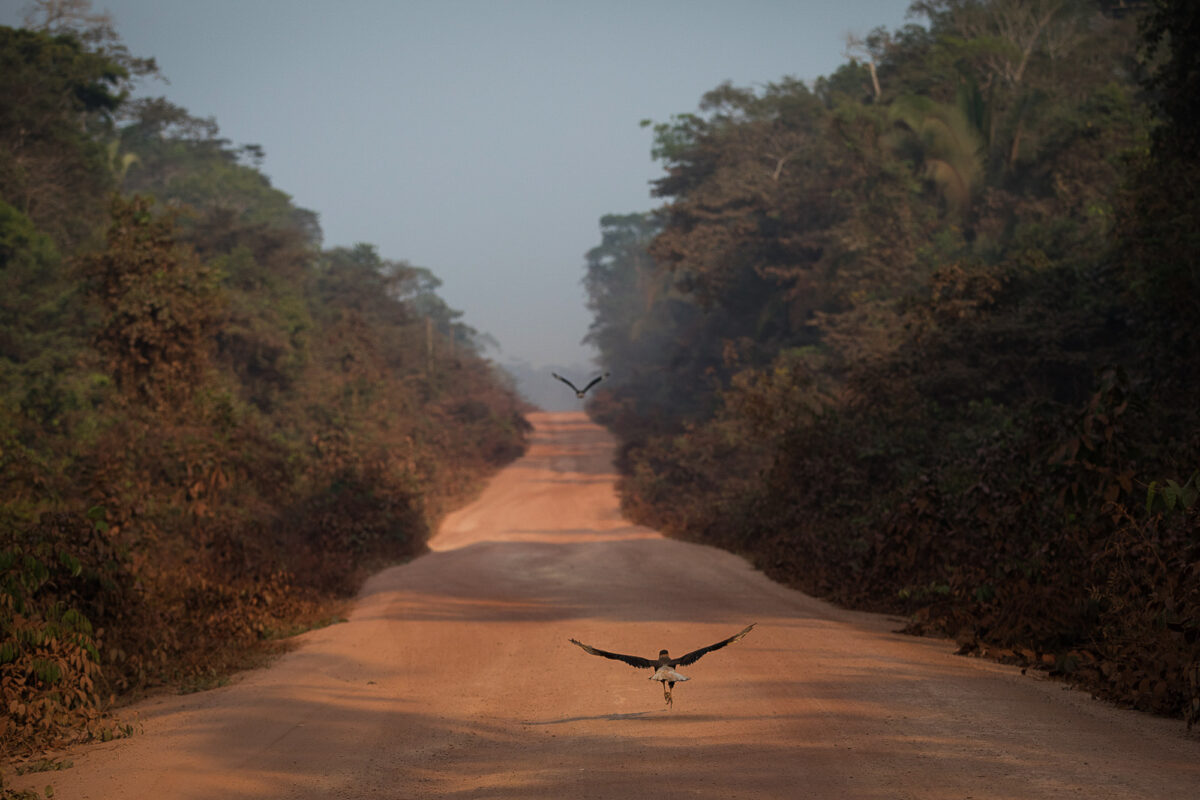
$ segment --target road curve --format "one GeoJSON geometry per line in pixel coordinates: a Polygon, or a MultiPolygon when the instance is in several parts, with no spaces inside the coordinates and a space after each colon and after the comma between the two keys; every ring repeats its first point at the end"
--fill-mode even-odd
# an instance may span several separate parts
{"type": "Polygon", "coordinates": [[[953,656],[950,642],[898,636],[894,618],[844,611],[773,583],[732,554],[668,539],[622,519],[613,490],[612,440],[581,414],[533,414],[535,433],[529,454],[496,476],[476,502],[449,517],[431,543],[432,553],[376,575],[366,584],[348,622],[305,634],[299,647],[266,669],[242,674],[229,686],[200,694],[152,699],[134,709],[143,731],[129,739],[74,749],[70,770],[19,777],[12,788],[53,786],[55,798],[313,798],[821,798],[1017,799],[1078,797],[1167,799],[1200,797],[1200,740],[1178,723],[1111,708],[1078,692],[981,660],[953,656]],[[663,646],[678,654],[727,637],[751,622],[759,624],[746,638],[681,670],[693,679],[677,686],[672,710],[646,671],[586,654],[568,642],[569,636],[605,649],[652,656],[663,646]]]}

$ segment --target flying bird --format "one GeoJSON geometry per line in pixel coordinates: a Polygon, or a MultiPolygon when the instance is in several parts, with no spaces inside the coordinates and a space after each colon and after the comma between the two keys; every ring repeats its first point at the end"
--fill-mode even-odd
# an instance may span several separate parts
{"type": "Polygon", "coordinates": [[[663,687],[665,701],[668,707],[673,706],[672,690],[676,682],[689,680],[689,678],[675,671],[674,667],[690,665],[709,652],[722,648],[743,638],[755,627],[756,623],[752,623],[737,634],[714,644],[695,650],[677,658],[671,658],[667,649],[660,650],[657,660],[609,652],[584,644],[572,638],[568,640],[590,654],[625,662],[636,668],[647,668],[656,670],[649,679],[660,681],[663,687]]]}
{"type": "Polygon", "coordinates": [[[602,375],[596,377],[582,389],[577,388],[571,381],[556,373],[552,373],[553,377],[569,386],[576,394],[577,398],[583,399],[589,389],[612,373],[607,372],[602,375]]]}

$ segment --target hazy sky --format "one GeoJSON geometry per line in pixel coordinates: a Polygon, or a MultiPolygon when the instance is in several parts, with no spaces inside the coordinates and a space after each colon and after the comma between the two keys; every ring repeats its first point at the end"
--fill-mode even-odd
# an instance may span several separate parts
{"type": "MultiPolygon", "coordinates": [[[[382,256],[429,268],[445,282],[440,294],[472,326],[500,341],[499,361],[520,358],[536,365],[586,363],[592,354],[580,344],[590,322],[581,283],[585,252],[599,243],[599,217],[654,209],[648,186],[662,171],[650,156],[652,133],[638,122],[696,110],[701,95],[726,80],[740,87],[759,87],[788,75],[808,82],[844,64],[845,35],[902,26],[910,0],[640,0],[633,2],[550,0],[93,0],[93,9],[111,11],[119,33],[133,55],[155,57],[168,82],[144,82],[141,93],[164,96],[199,117],[213,117],[232,144],[260,144],[267,154],[261,169],[299,205],[318,213],[326,247],[372,243],[382,256]]],[[[0,24],[19,25],[26,3],[22,0],[0,0],[0,24]]]]}

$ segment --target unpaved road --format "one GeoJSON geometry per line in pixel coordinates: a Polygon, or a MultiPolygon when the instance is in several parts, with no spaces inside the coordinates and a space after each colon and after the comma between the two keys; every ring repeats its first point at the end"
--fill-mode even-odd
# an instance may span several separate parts
{"type": "Polygon", "coordinates": [[[136,709],[144,731],[130,739],[74,750],[69,771],[21,777],[17,787],[54,785],[56,798],[222,798],[747,798],[1200,798],[1200,738],[1186,735],[1182,723],[1114,710],[1086,696],[987,662],[953,656],[951,643],[896,635],[897,620],[839,610],[769,581],[732,554],[664,539],[621,518],[613,491],[610,438],[579,414],[538,414],[531,453],[496,477],[478,501],[447,519],[427,556],[377,575],[367,584],[348,622],[305,634],[302,645],[267,669],[241,675],[231,686],[200,694],[151,700],[136,709]],[[668,711],[649,672],[586,654],[566,641],[570,636],[605,649],[652,656],[663,646],[678,654],[729,636],[751,621],[759,625],[748,637],[681,670],[693,679],[676,687],[674,708],[668,711]]]}

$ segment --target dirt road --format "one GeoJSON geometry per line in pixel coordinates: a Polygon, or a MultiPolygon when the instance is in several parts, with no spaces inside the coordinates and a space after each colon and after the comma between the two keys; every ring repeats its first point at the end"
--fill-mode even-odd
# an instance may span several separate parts
{"type": "Polygon", "coordinates": [[[839,610],[768,581],[731,554],[662,538],[621,518],[614,495],[610,437],[579,414],[538,414],[531,453],[496,477],[478,501],[447,519],[427,556],[377,575],[367,584],[348,622],[305,634],[302,645],[267,669],[241,675],[232,685],[203,694],[155,699],[137,708],[143,732],[130,739],[78,749],[71,770],[23,777],[17,786],[55,786],[54,798],[222,798],[720,798],[1193,798],[1200,797],[1200,737],[1187,737],[1182,724],[1112,709],[1078,693],[988,662],[953,656],[951,643],[897,635],[897,620],[839,610]],[[753,621],[759,625],[748,637],[681,670],[693,679],[677,686],[672,710],[647,671],[586,654],[566,641],[570,636],[605,649],[652,656],[663,646],[679,654],[729,636],[753,621]]]}

